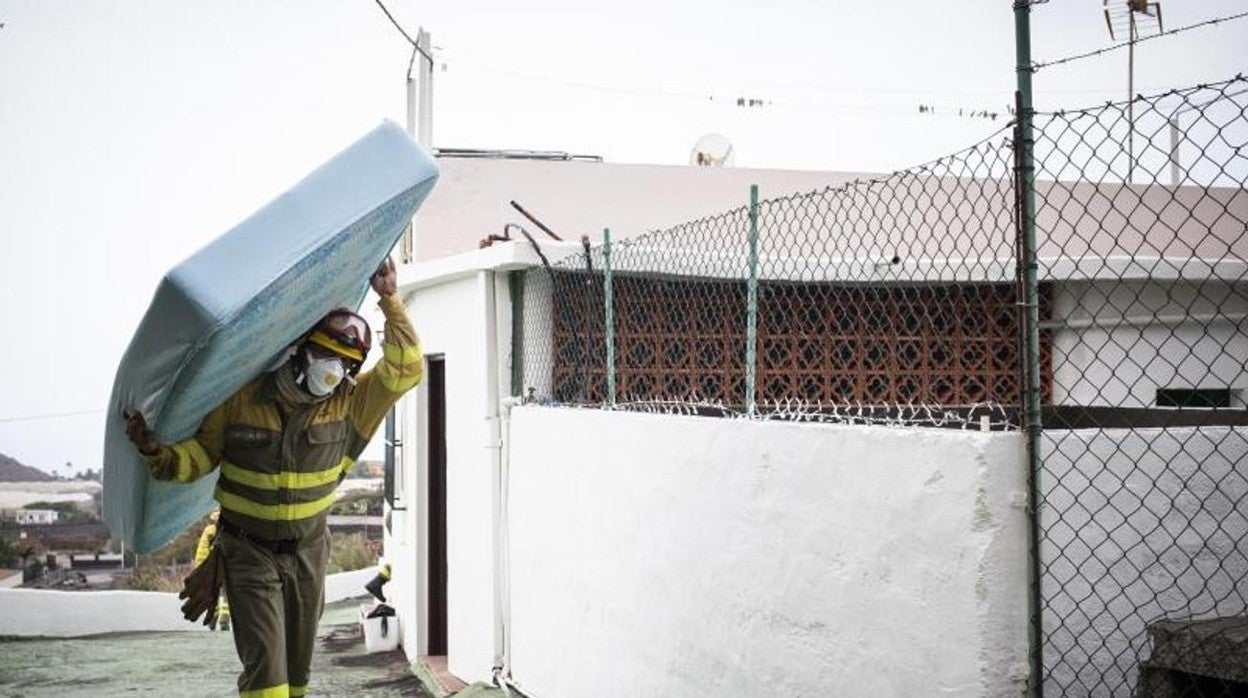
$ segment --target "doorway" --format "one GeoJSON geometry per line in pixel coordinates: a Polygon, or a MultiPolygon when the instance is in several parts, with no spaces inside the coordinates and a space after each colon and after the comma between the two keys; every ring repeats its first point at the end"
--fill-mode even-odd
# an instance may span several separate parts
{"type": "Polygon", "coordinates": [[[428,534],[428,596],[427,600],[428,616],[427,655],[444,657],[447,653],[447,561],[446,478],[446,417],[445,356],[428,358],[428,408],[427,412],[428,512],[427,530],[428,534]]]}

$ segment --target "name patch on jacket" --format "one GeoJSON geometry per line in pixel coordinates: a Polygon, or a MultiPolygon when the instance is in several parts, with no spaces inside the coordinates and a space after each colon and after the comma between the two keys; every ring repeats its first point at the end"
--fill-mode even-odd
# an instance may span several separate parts
{"type": "Polygon", "coordinates": [[[254,427],[239,425],[229,425],[225,431],[225,439],[230,442],[240,445],[251,445],[255,446],[267,444],[273,439],[275,432],[265,429],[254,427]]]}

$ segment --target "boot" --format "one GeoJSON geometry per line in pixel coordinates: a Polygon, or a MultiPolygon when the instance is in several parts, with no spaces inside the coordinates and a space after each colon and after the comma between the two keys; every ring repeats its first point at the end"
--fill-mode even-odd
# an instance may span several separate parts
{"type": "Polygon", "coordinates": [[[365,589],[372,595],[380,601],[384,603],[386,601],[382,589],[383,585],[388,581],[380,574],[378,574],[370,581],[365,585],[365,589]]]}

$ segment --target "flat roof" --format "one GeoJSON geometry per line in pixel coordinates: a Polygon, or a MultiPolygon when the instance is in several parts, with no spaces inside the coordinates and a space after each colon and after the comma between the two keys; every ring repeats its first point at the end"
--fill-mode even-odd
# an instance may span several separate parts
{"type": "MultiPolygon", "coordinates": [[[[7,639],[0,643],[0,695],[85,694],[102,697],[144,695],[193,696],[235,695],[237,674],[242,669],[234,649],[232,633],[203,631],[122,633],[82,638],[7,639]]],[[[318,627],[318,637],[314,651],[310,689],[314,695],[347,696],[356,695],[425,696],[402,651],[366,654],[358,630],[358,608],[365,599],[351,599],[327,605],[318,627]]],[[[69,594],[90,592],[64,591],[69,594]]]]}

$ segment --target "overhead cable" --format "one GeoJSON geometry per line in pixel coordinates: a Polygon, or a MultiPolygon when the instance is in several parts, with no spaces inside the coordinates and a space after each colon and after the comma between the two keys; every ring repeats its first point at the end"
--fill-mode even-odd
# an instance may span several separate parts
{"type": "Polygon", "coordinates": [[[955,118],[986,119],[994,120],[1003,114],[997,110],[961,105],[945,105],[938,107],[929,103],[861,104],[829,103],[831,102],[764,98],[757,96],[736,96],[722,93],[677,91],[658,88],[632,87],[570,80],[552,76],[527,73],[456,59],[453,64],[466,66],[473,70],[557,85],[567,88],[642,97],[655,97],[696,101],[751,110],[761,110],[774,107],[806,109],[820,111],[855,111],[876,114],[910,114],[916,107],[919,114],[926,116],[942,116],[955,118]]]}
{"type": "MultiPolygon", "coordinates": [[[[381,0],[374,0],[394,27],[413,48],[413,50],[421,55],[432,64],[433,62],[433,57],[419,46],[417,42],[406,32],[393,16],[381,0]]],[[[410,71],[411,63],[409,63],[409,75],[410,71]]]]}
{"type": "Polygon", "coordinates": [[[56,419],[68,417],[102,413],[105,410],[99,409],[66,412],[41,414],[9,417],[0,417],[0,423],[8,423],[56,419]]]}

